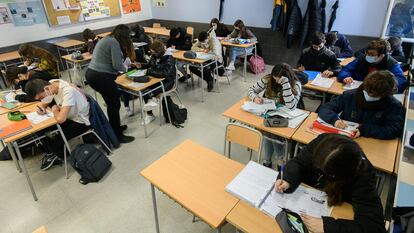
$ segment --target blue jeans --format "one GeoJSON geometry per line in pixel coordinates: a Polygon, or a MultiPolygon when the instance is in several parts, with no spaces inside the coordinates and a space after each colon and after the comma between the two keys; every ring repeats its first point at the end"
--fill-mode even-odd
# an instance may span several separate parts
{"type": "MultiPolygon", "coordinates": [[[[228,48],[230,62],[232,61],[234,62],[238,56],[245,55],[245,49],[243,48],[235,47],[232,47],[228,48]]],[[[250,54],[253,50],[253,48],[249,48],[246,50],[247,54],[250,54]]]]}
{"type": "MultiPolygon", "coordinates": [[[[264,139],[263,143],[264,151],[264,160],[267,162],[271,162],[272,157],[275,153],[276,160],[283,159],[285,154],[285,145],[283,145],[270,141],[265,138],[264,139]]],[[[266,137],[283,142],[284,139],[278,136],[271,134],[266,134],[268,133],[264,134],[266,137]]]]}

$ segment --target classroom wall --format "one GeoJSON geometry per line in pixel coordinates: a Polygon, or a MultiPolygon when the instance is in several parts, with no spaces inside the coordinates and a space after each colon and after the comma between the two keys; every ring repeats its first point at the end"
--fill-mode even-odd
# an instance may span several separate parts
{"type": "Polygon", "coordinates": [[[123,23],[127,24],[139,21],[147,20],[152,18],[151,4],[151,0],[141,0],[141,12],[124,15],[121,17],[95,21],[86,23],[81,23],[69,26],[67,25],[59,27],[49,27],[48,23],[42,24],[37,24],[30,26],[15,27],[14,24],[6,24],[0,25],[0,30],[1,40],[0,48],[28,42],[36,41],[59,37],[78,33],[82,31],[87,27],[93,29],[97,29],[111,27],[123,23]]]}

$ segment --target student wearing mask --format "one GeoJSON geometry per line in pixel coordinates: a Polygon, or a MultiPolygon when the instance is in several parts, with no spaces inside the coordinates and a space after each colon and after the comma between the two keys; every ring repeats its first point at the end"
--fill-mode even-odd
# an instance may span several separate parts
{"type": "Polygon", "coordinates": [[[398,93],[403,92],[407,85],[407,80],[403,73],[401,68],[397,61],[389,55],[390,47],[388,42],[384,40],[381,39],[370,42],[364,55],[362,55],[341,69],[337,77],[338,81],[348,84],[353,82],[353,80],[363,81],[365,77],[369,74],[374,71],[381,70],[387,70],[394,74],[397,84],[397,89],[398,93]]]}
{"type": "Polygon", "coordinates": [[[353,51],[350,45],[350,43],[346,36],[336,31],[332,31],[325,34],[326,39],[326,43],[325,45],[330,51],[334,52],[337,58],[345,58],[352,57],[353,55],[353,51]]]}
{"type": "Polygon", "coordinates": [[[225,24],[221,23],[218,18],[213,18],[210,22],[210,28],[213,28],[217,37],[226,37],[231,33],[225,24]]]}
{"type": "MultiPolygon", "coordinates": [[[[167,42],[167,48],[170,48],[180,50],[184,50],[186,51],[191,50],[192,44],[191,37],[187,34],[185,29],[183,28],[177,27],[179,28],[172,28],[170,31],[170,37],[167,42]]],[[[176,63],[178,71],[182,74],[182,75],[179,80],[181,82],[185,82],[189,77],[190,79],[189,73],[188,75],[185,65],[188,63],[184,62],[178,61],[176,63]]]]}
{"type": "MultiPolygon", "coordinates": [[[[66,138],[68,140],[77,136],[90,129],[89,112],[89,103],[84,93],[74,85],[62,80],[53,79],[48,82],[40,79],[35,79],[30,81],[26,85],[26,92],[29,98],[42,101],[38,105],[37,113],[43,115],[47,113],[47,107],[49,107],[58,124],[59,123],[66,138]]],[[[55,164],[61,163],[63,156],[63,148],[64,142],[60,135],[53,138],[46,137],[46,141],[45,145],[51,153],[47,153],[42,160],[41,170],[46,170],[55,164]]]]}
{"type": "Polygon", "coordinates": [[[82,53],[88,52],[93,55],[93,51],[95,47],[99,40],[99,39],[91,29],[87,28],[82,33],[83,38],[85,42],[85,43],[81,49],[82,53]]]}
{"type": "Polygon", "coordinates": [[[124,135],[123,131],[127,129],[126,125],[121,126],[120,116],[119,112],[120,108],[120,93],[118,90],[118,85],[114,82],[120,73],[126,72],[132,61],[135,61],[135,54],[131,39],[130,38],[130,31],[129,27],[121,23],[120,25],[116,26],[110,35],[105,37],[99,41],[94,50],[94,54],[86,72],[86,79],[92,88],[101,94],[107,106],[107,114],[111,125],[118,138],[121,143],[128,143],[134,141],[133,137],[124,135]]]}
{"type": "MultiPolygon", "coordinates": [[[[402,41],[400,37],[389,37],[386,41],[388,42],[390,47],[390,51],[387,53],[397,61],[400,62],[404,63],[407,62],[405,55],[403,51],[402,45],[402,41]]],[[[355,57],[359,57],[365,55],[366,51],[367,53],[367,48],[363,48],[355,53],[355,57]]]]}
{"type": "MultiPolygon", "coordinates": [[[[291,110],[295,110],[298,105],[301,101],[301,93],[302,87],[300,82],[297,78],[291,66],[285,63],[281,63],[273,67],[271,74],[269,74],[260,79],[257,83],[249,88],[248,93],[250,100],[258,104],[262,104],[264,100],[263,98],[272,99],[279,103],[284,105],[291,110]],[[263,93],[263,97],[260,97],[259,93],[263,93]]],[[[266,140],[264,140],[264,148],[265,152],[263,165],[267,167],[272,167],[272,158],[273,154],[276,154],[278,165],[282,165],[284,163],[283,158],[284,153],[283,148],[280,144],[266,140]]],[[[268,134],[267,137],[281,141],[281,138],[272,134],[268,134]]]]}
{"type": "MultiPolygon", "coordinates": [[[[191,50],[195,52],[200,52],[209,53],[214,55],[214,60],[216,60],[218,64],[216,65],[220,66],[223,64],[222,49],[220,42],[217,38],[213,29],[208,32],[201,32],[199,33],[197,42],[193,44],[192,48],[191,50]]],[[[213,77],[216,64],[214,63],[209,66],[203,69],[203,77],[205,81],[206,81],[208,85],[207,89],[210,93],[214,86],[214,81],[213,77]]],[[[196,67],[190,66],[190,71],[200,77],[201,77],[201,73],[200,68],[196,67]]],[[[218,68],[218,75],[223,75],[225,71],[223,68],[218,68]]],[[[210,60],[205,63],[209,63],[212,61],[210,60]]]]}
{"type": "Polygon", "coordinates": [[[329,102],[321,106],[319,112],[319,117],[325,121],[339,128],[346,128],[347,124],[343,120],[355,122],[360,124],[359,128],[355,131],[356,137],[361,136],[387,140],[396,138],[402,135],[405,114],[405,110],[401,103],[393,96],[393,90],[395,86],[395,79],[393,74],[388,71],[376,71],[369,74],[364,80],[362,85],[356,89],[347,91],[333,99],[329,102]]]}
{"type": "Polygon", "coordinates": [[[323,77],[327,77],[327,78],[331,77],[336,76],[341,69],[341,67],[337,59],[336,55],[325,46],[325,35],[320,32],[315,32],[312,36],[310,42],[311,46],[303,50],[298,63],[298,70],[303,72],[304,70],[317,71],[321,72],[323,77]]]}
{"type": "MultiPolygon", "coordinates": [[[[239,19],[235,21],[234,25],[234,29],[231,33],[226,39],[232,38],[243,39],[248,39],[252,41],[252,42],[257,41],[257,39],[255,35],[251,32],[251,30],[246,27],[242,20],[239,19]]],[[[229,61],[229,65],[225,68],[230,71],[236,70],[234,64],[237,57],[245,54],[245,49],[243,48],[233,47],[229,47],[228,49],[229,61]]],[[[247,53],[251,53],[253,49],[254,48],[249,48],[248,50],[247,48],[247,53]]]]}
{"type": "Polygon", "coordinates": [[[23,57],[24,65],[27,66],[34,65],[32,64],[37,63],[37,69],[47,72],[55,78],[58,78],[59,74],[58,73],[58,63],[55,57],[49,52],[42,48],[29,44],[24,44],[20,46],[18,51],[19,55],[23,57]]]}
{"type": "Polygon", "coordinates": [[[323,216],[320,218],[310,216],[305,213],[300,214],[308,230],[314,233],[386,233],[385,228],[382,203],[376,191],[376,171],[365,155],[359,145],[352,139],[343,135],[333,134],[321,134],[311,142],[294,158],[288,161],[284,168],[283,181],[279,175],[275,183],[275,188],[276,192],[292,193],[302,182],[327,193],[328,202],[328,206],[336,206],[346,202],[352,205],[354,213],[354,220],[337,219],[327,216],[323,216]]]}

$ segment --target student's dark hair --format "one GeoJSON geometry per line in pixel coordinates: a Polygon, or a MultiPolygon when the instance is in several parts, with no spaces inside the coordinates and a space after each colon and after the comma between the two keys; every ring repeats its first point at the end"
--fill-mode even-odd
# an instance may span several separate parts
{"type": "Polygon", "coordinates": [[[145,32],[144,28],[140,25],[139,24],[135,24],[132,28],[132,30],[135,34],[134,37],[137,38],[141,36],[141,35],[145,33],[145,32]]]}
{"type": "Polygon", "coordinates": [[[335,32],[329,32],[325,34],[326,45],[329,46],[333,46],[334,44],[337,40],[337,33],[335,32]]]}
{"type": "Polygon", "coordinates": [[[95,39],[96,35],[95,34],[91,29],[87,28],[82,32],[82,34],[84,41],[88,41],[89,39],[93,39],[91,40],[95,39]]]}
{"type": "Polygon", "coordinates": [[[44,87],[50,85],[50,83],[44,80],[40,79],[31,79],[25,86],[25,91],[27,95],[30,99],[35,99],[35,96],[40,93],[44,91],[44,87]]]}
{"type": "Polygon", "coordinates": [[[110,35],[111,36],[115,38],[119,43],[121,47],[122,51],[126,57],[129,57],[133,62],[136,59],[135,52],[130,36],[130,29],[127,25],[123,24],[118,24],[113,30],[110,35]]]}
{"type": "Polygon", "coordinates": [[[345,184],[356,177],[362,165],[364,154],[360,146],[352,139],[346,136],[337,134],[328,134],[316,145],[313,151],[313,165],[324,173],[328,177],[324,190],[328,196],[328,205],[331,206],[338,205],[343,203],[343,197],[342,195],[345,184]]]}
{"type": "MultiPolygon", "coordinates": [[[[276,81],[273,77],[283,77],[281,76],[287,77],[292,88],[292,91],[294,95],[298,94],[295,88],[296,82],[298,82],[299,81],[296,76],[292,68],[289,64],[285,63],[281,63],[276,65],[275,65],[272,70],[271,74],[266,75],[265,78],[268,82],[265,92],[265,96],[269,98],[270,97],[272,97],[281,96],[283,91],[282,86],[278,83],[276,81]]],[[[283,100],[283,98],[280,99],[283,100]]]]}
{"type": "Polygon", "coordinates": [[[165,47],[164,43],[158,40],[156,40],[151,44],[150,49],[153,50],[155,52],[157,57],[160,57],[164,55],[165,53],[165,47]]]}
{"type": "Polygon", "coordinates": [[[370,42],[369,43],[367,49],[368,50],[373,50],[377,51],[379,55],[384,54],[384,55],[388,53],[391,50],[390,45],[387,41],[382,39],[377,39],[379,40],[374,40],[370,42]]]}
{"type": "Polygon", "coordinates": [[[177,27],[173,28],[170,30],[170,37],[174,38],[180,33],[180,29],[177,27]]]}
{"type": "Polygon", "coordinates": [[[18,79],[18,75],[21,74],[26,74],[28,69],[27,68],[26,66],[20,66],[22,67],[15,66],[11,66],[7,68],[6,73],[6,78],[9,84],[13,85],[15,84],[15,80],[18,79]]]}
{"type": "Polygon", "coordinates": [[[243,21],[239,19],[235,21],[234,26],[239,28],[240,29],[239,33],[241,36],[241,38],[246,39],[248,38],[247,31],[247,29],[243,21]]]}
{"type": "Polygon", "coordinates": [[[221,24],[219,20],[220,19],[214,18],[212,18],[210,22],[210,26],[211,28],[213,23],[215,23],[217,26],[218,28],[220,24],[221,24]]]}
{"type": "Polygon", "coordinates": [[[377,97],[385,97],[393,95],[394,91],[396,87],[396,83],[394,74],[389,71],[385,70],[381,70],[383,71],[375,71],[371,73],[365,78],[363,82],[363,86],[364,90],[373,95],[377,97]]]}
{"type": "Polygon", "coordinates": [[[198,41],[202,42],[206,40],[208,37],[208,33],[204,31],[203,31],[199,33],[198,36],[198,41]]]}
{"type": "Polygon", "coordinates": [[[325,42],[325,35],[321,32],[316,31],[316,32],[313,33],[310,38],[310,44],[315,45],[319,45],[325,42]]]}
{"type": "Polygon", "coordinates": [[[399,48],[402,44],[402,39],[399,37],[389,37],[387,41],[389,42],[391,49],[391,50],[395,51],[394,50],[400,49],[399,48]]]}
{"type": "Polygon", "coordinates": [[[58,68],[57,66],[58,66],[57,60],[51,53],[44,49],[31,44],[24,44],[19,47],[18,52],[20,56],[30,59],[36,58],[43,59],[47,61],[47,63],[51,65],[52,69],[57,72],[58,68]]]}

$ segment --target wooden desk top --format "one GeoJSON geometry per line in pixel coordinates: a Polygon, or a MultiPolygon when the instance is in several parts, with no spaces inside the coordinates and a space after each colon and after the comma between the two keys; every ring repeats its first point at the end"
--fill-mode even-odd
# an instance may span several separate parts
{"type": "Polygon", "coordinates": [[[2,115],[12,111],[15,111],[30,105],[38,103],[36,102],[30,102],[28,103],[17,103],[17,107],[13,109],[10,110],[6,108],[0,107],[0,115],[2,115]]]}
{"type": "MultiPolygon", "coordinates": [[[[54,117],[49,118],[49,119],[42,122],[38,124],[32,124],[32,128],[28,130],[26,130],[20,133],[5,139],[4,140],[5,143],[10,143],[41,130],[57,124],[57,123],[54,117]]],[[[37,105],[35,104],[31,104],[31,105],[18,109],[25,114],[36,111],[37,107],[37,105]]],[[[7,115],[8,114],[2,114],[4,115],[0,115],[0,126],[6,126],[12,123],[12,122],[8,120],[7,115]]]]}
{"type": "Polygon", "coordinates": [[[129,86],[128,85],[132,83],[134,83],[132,79],[128,78],[126,74],[124,74],[119,76],[118,76],[115,82],[123,88],[124,88],[131,91],[138,92],[143,90],[149,87],[162,81],[163,79],[164,78],[158,79],[160,78],[150,77],[150,81],[146,83],[142,83],[145,85],[144,86],[137,88],[129,86]]]}
{"type": "Polygon", "coordinates": [[[170,33],[170,30],[165,28],[156,28],[148,27],[144,27],[144,29],[145,33],[158,35],[163,36],[169,37],[170,33]]]}
{"type": "Polygon", "coordinates": [[[0,62],[4,62],[20,59],[21,57],[18,52],[19,51],[11,51],[13,52],[9,52],[0,54],[0,62]]]}
{"type": "MultiPolygon", "coordinates": [[[[396,161],[396,156],[398,145],[398,139],[388,140],[381,140],[372,138],[360,137],[354,140],[360,145],[368,159],[376,169],[383,171],[387,173],[393,173],[394,169],[394,165],[396,161]]],[[[317,118],[317,113],[311,113],[294,134],[292,137],[292,139],[303,144],[307,144],[317,137],[318,135],[312,132],[310,132],[309,128],[317,118]]]]}
{"type": "Polygon", "coordinates": [[[107,36],[112,33],[110,32],[104,32],[96,35],[97,37],[102,38],[107,36]]]}
{"type": "MultiPolygon", "coordinates": [[[[244,232],[255,233],[282,233],[282,231],[276,221],[276,220],[262,212],[258,209],[252,206],[241,200],[237,204],[227,216],[226,219],[231,224],[244,232]]],[[[353,210],[350,204],[345,203],[340,206],[337,206],[333,208],[331,216],[335,218],[348,219],[353,219],[353,210]]]]}
{"type": "Polygon", "coordinates": [[[92,58],[92,54],[91,54],[88,52],[84,53],[82,53],[82,54],[84,58],[83,60],[76,60],[72,59],[72,54],[69,54],[62,56],[62,60],[63,59],[70,62],[75,63],[82,63],[86,61],[90,61],[92,58]]]}
{"type": "Polygon", "coordinates": [[[173,58],[178,60],[185,61],[193,63],[201,64],[207,61],[208,60],[199,59],[195,58],[197,59],[192,59],[186,58],[184,57],[184,53],[187,51],[177,50],[173,53],[173,58]]]}
{"type": "Polygon", "coordinates": [[[249,48],[255,45],[256,43],[257,45],[257,42],[253,42],[245,44],[236,44],[223,40],[220,41],[222,46],[236,47],[245,48],[249,48]]]}
{"type": "Polygon", "coordinates": [[[82,45],[83,43],[84,45],[84,42],[79,40],[74,39],[70,39],[68,40],[61,41],[59,42],[53,43],[54,45],[62,48],[68,48],[82,45]]]}
{"type": "Polygon", "coordinates": [[[186,140],[139,173],[160,190],[208,224],[213,228],[217,228],[224,222],[226,217],[231,210],[237,203],[238,199],[225,191],[226,186],[245,166],[218,153],[204,147],[189,140],[186,140]]]}
{"type": "Polygon", "coordinates": [[[303,86],[305,88],[310,90],[324,92],[337,95],[341,95],[343,92],[343,84],[337,81],[336,77],[332,77],[331,79],[335,80],[330,88],[326,88],[310,84],[313,81],[309,80],[308,83],[303,86]]]}
{"type": "Polygon", "coordinates": [[[263,124],[263,118],[254,114],[244,111],[241,107],[245,101],[249,101],[248,97],[245,97],[225,111],[222,115],[226,117],[248,125],[256,129],[258,129],[284,138],[289,139],[291,138],[297,129],[295,129],[287,127],[279,128],[265,127],[263,124]]]}
{"type": "Polygon", "coordinates": [[[33,232],[31,233],[48,233],[45,227],[43,226],[37,229],[33,232]]]}
{"type": "Polygon", "coordinates": [[[355,57],[350,57],[348,58],[347,58],[340,62],[341,67],[342,66],[345,66],[354,60],[355,60],[355,57]]]}

